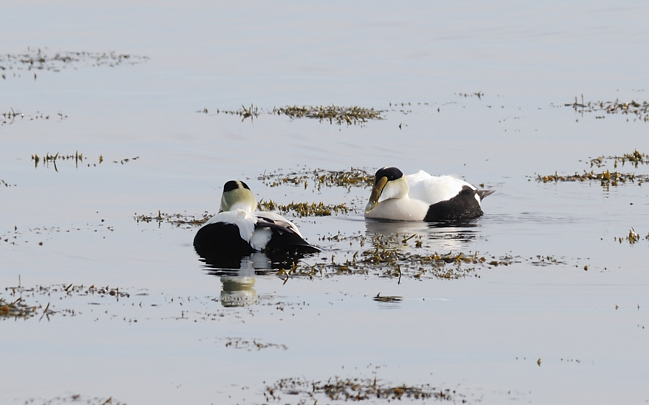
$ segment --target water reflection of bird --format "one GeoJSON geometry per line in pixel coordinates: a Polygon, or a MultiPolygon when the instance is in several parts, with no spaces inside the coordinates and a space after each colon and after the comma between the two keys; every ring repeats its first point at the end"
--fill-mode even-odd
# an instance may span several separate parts
{"type": "Polygon", "coordinates": [[[495,191],[492,190],[481,190],[464,181],[452,176],[432,176],[422,170],[417,173],[406,176],[396,167],[384,167],[376,172],[375,183],[368,203],[365,210],[365,217],[369,218],[406,221],[451,221],[471,219],[482,215],[481,200],[495,191]]]}
{"type": "MultiPolygon", "coordinates": [[[[251,305],[257,303],[257,294],[253,287],[255,284],[255,273],[256,265],[253,259],[241,259],[241,266],[237,271],[222,272],[220,279],[222,284],[222,290],[220,296],[220,302],[225,307],[238,307],[251,305]]],[[[253,255],[258,255],[259,253],[253,255]]]]}
{"type": "Polygon", "coordinates": [[[278,214],[270,212],[255,212],[257,203],[247,184],[242,181],[232,180],[225,183],[221,200],[220,212],[212,217],[197,233],[193,242],[195,249],[200,256],[208,260],[232,258],[235,262],[242,257],[258,251],[263,251],[270,255],[301,254],[319,252],[318,248],[305,241],[298,229],[293,223],[278,214]]]}
{"type": "Polygon", "coordinates": [[[410,247],[417,240],[421,240],[422,243],[429,248],[437,251],[452,250],[458,250],[463,248],[476,239],[479,235],[480,228],[474,222],[466,221],[447,221],[433,222],[411,221],[365,221],[368,235],[378,234],[385,235],[403,235],[403,237],[415,234],[419,236],[410,243],[410,247]]]}

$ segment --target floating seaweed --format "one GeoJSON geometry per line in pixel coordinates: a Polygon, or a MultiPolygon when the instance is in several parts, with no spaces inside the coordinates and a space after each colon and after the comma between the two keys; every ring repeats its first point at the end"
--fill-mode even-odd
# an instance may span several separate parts
{"type": "MultiPolygon", "coordinates": [[[[38,168],[39,164],[44,167],[49,167],[50,162],[58,173],[57,161],[61,161],[74,160],[75,164],[75,167],[79,168],[79,163],[85,163],[83,161],[89,159],[82,154],[76,151],[74,155],[62,155],[58,153],[51,155],[47,153],[43,156],[39,156],[35,154],[31,156],[31,160],[34,161],[34,167],[38,168]]],[[[117,163],[124,164],[139,159],[139,156],[131,158],[126,158],[119,160],[114,160],[113,163],[117,163]]],[[[102,164],[104,160],[103,156],[99,155],[97,163],[91,164],[95,167],[102,164]]],[[[90,163],[86,163],[87,168],[91,166],[90,163]]]]}
{"type": "MultiPolygon", "coordinates": [[[[25,114],[21,112],[12,110],[14,109],[10,107],[10,111],[4,112],[0,115],[0,126],[9,125],[15,123],[19,118],[19,121],[28,120],[28,121],[41,120],[50,120],[50,114],[46,114],[41,112],[38,112],[34,115],[25,114]]],[[[61,121],[67,118],[67,116],[61,113],[57,113],[57,115],[61,121]]]]}
{"type": "Polygon", "coordinates": [[[374,175],[363,169],[353,167],[348,170],[335,171],[322,169],[295,171],[285,174],[280,172],[276,172],[268,174],[265,173],[257,177],[264,185],[271,187],[275,187],[283,185],[291,185],[298,186],[303,185],[305,189],[308,188],[309,182],[318,190],[320,191],[322,187],[341,187],[345,188],[349,191],[352,187],[361,187],[365,188],[373,186],[374,180],[374,175]]]}
{"type": "Polygon", "coordinates": [[[23,301],[22,296],[10,302],[6,302],[4,298],[0,297],[0,319],[5,319],[10,318],[19,319],[17,318],[27,319],[35,315],[38,307],[28,305],[23,301]]]}
{"type": "Polygon", "coordinates": [[[267,343],[263,343],[257,339],[248,340],[240,338],[226,338],[227,342],[225,343],[225,347],[229,348],[238,349],[244,349],[248,351],[259,351],[263,349],[273,348],[278,349],[284,350],[288,350],[287,346],[283,344],[267,343]]]}
{"type": "Polygon", "coordinates": [[[25,404],[29,403],[30,404],[35,403],[45,405],[59,405],[68,403],[78,405],[127,405],[124,403],[119,401],[112,397],[105,398],[93,397],[89,397],[79,394],[73,394],[65,397],[55,397],[51,399],[33,398],[25,400],[25,404]]]}
{"type": "Polygon", "coordinates": [[[405,384],[395,385],[384,382],[376,378],[344,378],[336,376],[325,381],[310,381],[299,378],[284,378],[267,387],[264,392],[264,396],[267,402],[282,401],[282,394],[307,398],[317,403],[319,399],[333,401],[360,401],[381,399],[389,401],[406,399],[415,400],[423,400],[432,399],[456,402],[457,397],[465,397],[454,390],[436,388],[427,384],[423,385],[411,385],[405,384]]]}
{"type": "Polygon", "coordinates": [[[615,169],[620,162],[623,166],[628,162],[636,168],[638,168],[640,164],[649,164],[649,155],[642,153],[638,152],[636,148],[633,153],[628,153],[621,156],[609,156],[607,157],[601,156],[590,160],[590,167],[596,166],[599,168],[606,164],[606,160],[613,160],[615,169]]]}
{"type": "MultiPolygon", "coordinates": [[[[293,263],[291,267],[280,269],[276,274],[286,282],[291,277],[329,277],[334,275],[378,273],[380,277],[396,278],[400,280],[402,276],[409,276],[418,279],[425,277],[445,279],[457,279],[469,276],[477,276],[476,272],[477,266],[507,266],[513,264],[517,259],[508,255],[488,258],[476,252],[472,253],[454,252],[442,253],[424,251],[420,254],[411,250],[423,249],[421,241],[415,234],[409,236],[396,234],[392,235],[376,234],[371,237],[369,242],[373,247],[345,255],[344,260],[337,260],[334,254],[330,260],[323,261],[312,264],[304,263],[293,263]],[[414,242],[414,247],[408,244],[414,242]]],[[[367,242],[365,236],[350,237],[357,240],[362,247],[367,242]]],[[[346,238],[336,234],[331,240],[339,241],[346,238]]]]}
{"type": "MultiPolygon", "coordinates": [[[[620,114],[629,115],[635,115],[638,120],[645,122],[649,122],[649,102],[645,101],[639,102],[632,100],[628,102],[620,102],[618,98],[614,101],[601,101],[593,102],[591,101],[585,102],[582,93],[580,102],[576,96],[574,103],[565,103],[564,106],[573,108],[575,112],[580,114],[589,113],[620,114]]],[[[597,115],[595,119],[604,119],[606,115],[597,115]]]]}
{"type": "Polygon", "coordinates": [[[629,231],[628,235],[627,235],[623,237],[615,237],[614,239],[620,243],[620,244],[626,241],[631,245],[633,245],[637,243],[642,239],[649,240],[649,232],[646,236],[642,237],[638,232],[637,233],[633,227],[629,231]]]}
{"type": "Polygon", "coordinates": [[[277,210],[283,213],[294,212],[300,217],[311,216],[331,216],[332,214],[345,213],[349,212],[349,210],[344,203],[335,205],[326,205],[322,202],[316,203],[306,203],[302,202],[298,203],[292,202],[286,205],[278,204],[272,200],[265,201],[260,199],[257,206],[258,210],[265,211],[272,211],[277,210]]]}
{"type": "MultiPolygon", "coordinates": [[[[2,71],[2,78],[6,79],[6,74],[4,71],[28,71],[37,70],[58,72],[72,65],[78,65],[83,64],[93,66],[105,66],[114,67],[124,64],[133,65],[147,62],[150,58],[146,56],[141,56],[111,52],[70,52],[66,51],[58,52],[53,52],[46,48],[40,49],[27,48],[26,52],[18,54],[0,54],[0,71],[2,71]]],[[[34,72],[34,80],[37,76],[34,72]]],[[[14,72],[14,76],[19,75],[14,72]]]]}
{"type": "Polygon", "coordinates": [[[582,174],[576,173],[573,175],[560,175],[556,172],[550,175],[537,175],[536,180],[543,183],[554,182],[574,182],[599,181],[601,186],[607,188],[610,186],[617,186],[628,182],[633,183],[637,181],[639,185],[648,180],[649,180],[649,176],[640,174],[613,172],[606,170],[600,173],[596,173],[592,170],[589,172],[584,171],[582,174]]]}
{"type": "MultiPolygon", "coordinates": [[[[328,106],[294,106],[274,107],[270,110],[263,110],[251,104],[248,108],[242,105],[241,109],[235,110],[223,110],[217,109],[215,114],[223,114],[240,116],[243,121],[249,118],[253,120],[262,114],[269,115],[283,115],[293,119],[305,118],[316,119],[320,121],[327,121],[331,124],[363,125],[370,120],[383,120],[383,110],[378,110],[356,106],[347,107],[334,105],[328,106]]],[[[205,108],[196,112],[207,114],[209,113],[209,109],[205,108]]]]}
{"type": "Polygon", "coordinates": [[[134,218],[138,223],[143,222],[148,223],[153,222],[157,222],[159,226],[163,223],[169,223],[178,226],[186,225],[195,226],[201,226],[211,218],[213,214],[209,214],[206,210],[203,214],[198,215],[176,214],[172,214],[164,213],[159,210],[157,215],[139,215],[135,214],[134,218]]]}

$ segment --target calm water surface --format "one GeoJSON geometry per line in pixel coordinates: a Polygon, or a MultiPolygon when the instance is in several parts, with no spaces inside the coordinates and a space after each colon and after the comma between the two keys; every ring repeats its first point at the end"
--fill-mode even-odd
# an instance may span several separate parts
{"type": "Polygon", "coordinates": [[[94,6],[72,1],[54,5],[3,4],[1,19],[0,126],[0,298],[39,306],[35,316],[26,320],[3,319],[0,354],[8,372],[0,384],[0,403],[70,403],[77,393],[83,403],[101,403],[109,398],[127,404],[197,403],[327,403],[328,396],[309,397],[309,390],[283,391],[276,385],[283,377],[310,383],[345,378],[374,379],[387,388],[402,385],[454,390],[453,401],[472,403],[646,403],[649,399],[649,277],[647,273],[649,210],[647,186],[638,181],[605,188],[598,182],[540,183],[536,175],[612,171],[648,175],[647,165],[613,165],[612,158],[591,169],[591,158],[649,151],[649,124],[634,114],[580,113],[564,104],[579,101],[646,101],[649,6],[635,2],[516,3],[356,3],[241,2],[234,5],[187,3],[94,6]],[[243,178],[259,199],[348,205],[350,212],[329,217],[290,217],[323,253],[302,259],[303,266],[344,261],[371,248],[375,236],[417,235],[398,249],[416,254],[448,253],[485,256],[487,263],[461,265],[468,277],[445,279],[411,270],[390,278],[383,267],[372,267],[364,274],[348,275],[327,271],[314,277],[284,278],[245,262],[237,273],[207,268],[190,246],[197,226],[135,221],[137,215],[180,214],[184,217],[217,212],[223,182],[243,178]],[[361,215],[370,190],[359,187],[270,186],[261,175],[360,168],[370,171],[392,164],[409,173],[422,169],[434,174],[453,174],[497,192],[484,201],[485,216],[464,226],[436,227],[427,224],[366,222],[361,215]],[[265,114],[275,106],[331,104],[383,109],[385,119],[351,126],[265,114]],[[50,69],[30,69],[4,55],[35,55],[35,48],[48,56],[66,52],[130,54],[132,60],[111,67],[86,56],[50,69]],[[222,113],[252,104],[264,112],[253,121],[222,113]],[[71,155],[82,152],[84,159],[35,164],[31,155],[71,155]],[[375,302],[375,295],[403,297],[399,302],[375,302]],[[641,237],[635,245],[624,239],[633,228],[641,237]],[[91,284],[107,293],[86,293],[91,284]],[[267,396],[272,386],[281,398],[267,396]]]}

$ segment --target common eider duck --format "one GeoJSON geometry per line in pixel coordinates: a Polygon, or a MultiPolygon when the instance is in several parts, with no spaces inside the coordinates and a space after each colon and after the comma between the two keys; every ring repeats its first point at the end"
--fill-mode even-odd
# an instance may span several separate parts
{"type": "Polygon", "coordinates": [[[231,257],[250,255],[255,252],[261,251],[271,254],[295,254],[320,252],[318,248],[305,241],[298,229],[292,222],[278,214],[270,212],[256,212],[257,202],[248,186],[244,181],[232,180],[225,183],[221,200],[220,211],[208,221],[197,233],[193,242],[194,247],[198,254],[204,258],[231,257]]]}
{"type": "Polygon", "coordinates": [[[482,199],[494,192],[493,190],[481,190],[464,181],[452,176],[433,176],[422,170],[417,173],[406,176],[396,167],[383,167],[376,172],[375,181],[370,198],[365,210],[365,218],[407,221],[453,221],[471,219],[483,215],[481,204],[482,199]]]}

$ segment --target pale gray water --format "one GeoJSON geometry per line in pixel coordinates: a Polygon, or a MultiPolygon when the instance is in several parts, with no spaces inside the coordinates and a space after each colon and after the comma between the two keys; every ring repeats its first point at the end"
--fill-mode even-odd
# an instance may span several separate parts
{"type": "MultiPolygon", "coordinates": [[[[88,60],[61,66],[61,72],[24,70],[1,59],[0,112],[16,111],[25,114],[0,126],[0,299],[15,300],[7,286],[38,287],[85,286],[80,293],[23,294],[26,302],[58,311],[49,317],[2,321],[1,355],[8,373],[0,384],[0,403],[66,403],[77,393],[86,404],[111,398],[122,403],[265,403],[264,390],[284,377],[323,382],[331,378],[377,378],[389,384],[423,385],[457,390],[456,402],[481,403],[646,403],[649,399],[647,236],[649,221],[646,185],[624,184],[606,190],[597,183],[536,183],[535,176],[590,171],[590,158],[649,151],[649,124],[630,114],[577,113],[565,105],[583,94],[585,101],[646,101],[649,6],[634,2],[516,3],[346,3],[248,2],[231,5],[192,3],[94,6],[72,1],[56,5],[3,4],[0,22],[1,53],[16,55],[38,47],[48,54],[71,51],[125,54],[150,58],[142,63],[95,66],[88,60]],[[307,239],[325,251],[302,262],[311,264],[347,257],[371,247],[322,237],[405,233],[422,235],[423,252],[462,252],[513,259],[511,266],[481,266],[469,277],[451,281],[405,273],[400,282],[376,269],[365,275],[281,279],[272,274],[254,277],[253,306],[226,308],[228,279],[209,275],[190,245],[197,228],[134,221],[134,215],[215,213],[224,181],[244,178],[258,198],[346,204],[357,211],[330,217],[293,218],[307,239]],[[369,189],[268,187],[257,177],[275,171],[364,168],[371,172],[384,165],[398,165],[406,174],[421,169],[437,174],[454,174],[497,191],[484,202],[485,216],[465,228],[433,228],[423,224],[381,224],[365,222],[360,213],[369,195],[369,189]],[[266,110],[287,105],[353,105],[384,110],[386,119],[361,126],[336,125],[263,114],[252,122],[220,113],[252,104],[266,110]],[[77,151],[87,158],[77,168],[71,159],[35,168],[31,156],[77,151]],[[130,297],[82,295],[89,285],[117,287],[130,297]],[[636,245],[616,242],[633,228],[642,236],[636,245]],[[377,293],[404,297],[402,302],[384,303],[371,300],[377,293]],[[535,265],[537,254],[559,260],[559,264],[535,265]]],[[[647,165],[613,167],[610,159],[604,168],[647,175],[647,165]]],[[[302,392],[270,403],[314,403],[302,392]]]]}

